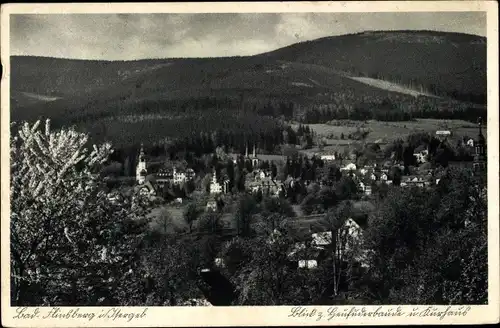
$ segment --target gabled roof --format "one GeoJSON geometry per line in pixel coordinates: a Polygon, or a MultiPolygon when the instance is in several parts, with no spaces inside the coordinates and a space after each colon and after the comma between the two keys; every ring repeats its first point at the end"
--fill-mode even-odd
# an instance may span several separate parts
{"type": "Polygon", "coordinates": [[[136,185],[134,188],[135,191],[137,192],[144,188],[147,188],[148,190],[156,192],[157,191],[156,188],[153,183],[150,182],[152,181],[145,181],[145,182],[139,185],[136,185]]]}

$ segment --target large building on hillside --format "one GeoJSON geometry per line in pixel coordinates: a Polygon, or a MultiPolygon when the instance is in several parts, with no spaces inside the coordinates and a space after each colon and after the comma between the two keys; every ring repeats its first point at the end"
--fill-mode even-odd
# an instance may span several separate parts
{"type": "Polygon", "coordinates": [[[245,188],[248,192],[252,193],[261,192],[264,194],[272,196],[277,197],[284,192],[284,186],[282,182],[278,180],[272,178],[272,173],[261,170],[257,170],[247,174],[245,181],[245,188]]]}
{"type": "MultiPolygon", "coordinates": [[[[193,169],[189,168],[185,169],[177,169],[175,166],[171,169],[162,169],[157,172],[153,174],[154,178],[153,180],[156,185],[162,186],[168,183],[171,183],[176,185],[180,185],[195,178],[195,173],[193,169]]],[[[146,176],[150,173],[147,168],[147,163],[145,154],[142,144],[141,147],[140,152],[136,169],[136,180],[138,184],[144,184],[146,180],[146,176]]]]}
{"type": "Polygon", "coordinates": [[[156,183],[161,184],[172,183],[176,185],[180,185],[195,178],[195,173],[193,169],[189,168],[185,169],[177,169],[175,166],[171,169],[163,169],[155,174],[156,183]]]}
{"type": "Polygon", "coordinates": [[[210,189],[210,194],[215,195],[223,193],[228,193],[229,191],[229,179],[223,179],[223,180],[219,182],[215,171],[214,169],[214,173],[212,177],[212,180],[209,187],[210,189]]]}

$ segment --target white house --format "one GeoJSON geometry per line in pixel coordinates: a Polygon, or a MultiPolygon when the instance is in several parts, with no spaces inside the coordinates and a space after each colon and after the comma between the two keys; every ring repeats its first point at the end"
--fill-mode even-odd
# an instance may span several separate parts
{"type": "Polygon", "coordinates": [[[469,139],[468,141],[467,139],[466,145],[470,147],[474,147],[474,139],[469,139]]]}
{"type": "Polygon", "coordinates": [[[326,231],[324,232],[313,233],[312,236],[312,244],[313,246],[321,248],[330,244],[331,244],[332,238],[332,232],[330,231],[326,231]]]}
{"type": "Polygon", "coordinates": [[[181,184],[186,182],[187,180],[187,176],[185,171],[177,171],[175,167],[173,169],[173,183],[176,184],[181,184]]]}
{"type": "Polygon", "coordinates": [[[220,268],[224,268],[225,266],[225,262],[223,258],[215,258],[214,263],[216,267],[220,268]]]}
{"type": "Polygon", "coordinates": [[[350,163],[345,166],[340,168],[341,171],[355,171],[356,169],[356,165],[354,163],[350,163]]]}
{"type": "Polygon", "coordinates": [[[266,174],[263,170],[259,170],[257,173],[256,178],[264,179],[266,178],[266,174]]]}
{"type": "Polygon", "coordinates": [[[142,196],[149,197],[153,197],[156,195],[156,191],[154,186],[153,185],[150,181],[146,181],[135,187],[136,192],[137,192],[142,196]]]}
{"type": "Polygon", "coordinates": [[[427,159],[429,152],[427,148],[419,147],[415,150],[415,151],[413,155],[416,157],[417,163],[421,164],[427,162],[427,159]]]}
{"type": "Polygon", "coordinates": [[[380,180],[383,181],[387,181],[388,179],[388,177],[386,173],[382,173],[380,177],[380,180]]]}
{"type": "Polygon", "coordinates": [[[294,247],[288,255],[289,260],[293,261],[297,261],[298,267],[308,269],[313,269],[317,268],[317,262],[316,258],[318,254],[318,250],[314,247],[308,250],[304,242],[296,242],[294,247]]]}
{"type": "Polygon", "coordinates": [[[207,202],[206,209],[208,211],[216,211],[217,209],[217,204],[215,200],[210,200],[207,202]]]}
{"type": "Polygon", "coordinates": [[[345,221],[344,226],[344,228],[347,229],[349,235],[353,238],[358,239],[362,237],[362,230],[360,226],[356,221],[351,218],[349,218],[345,221]]]}
{"type": "Polygon", "coordinates": [[[313,269],[317,268],[317,261],[315,260],[299,260],[298,263],[298,267],[300,268],[313,269]]]}
{"type": "Polygon", "coordinates": [[[327,154],[329,155],[321,155],[320,159],[324,161],[334,161],[335,159],[335,155],[331,154],[327,154]]]}
{"type": "Polygon", "coordinates": [[[214,172],[211,184],[210,185],[210,194],[219,194],[222,192],[222,188],[221,184],[217,182],[217,180],[216,173],[214,172]]]}
{"type": "Polygon", "coordinates": [[[365,191],[365,195],[369,195],[368,196],[372,194],[372,187],[370,185],[366,185],[365,188],[364,193],[365,191]]]}

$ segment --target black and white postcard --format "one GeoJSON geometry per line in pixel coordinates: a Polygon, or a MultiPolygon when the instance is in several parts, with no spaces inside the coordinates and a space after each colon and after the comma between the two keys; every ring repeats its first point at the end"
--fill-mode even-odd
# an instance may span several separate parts
{"type": "Polygon", "coordinates": [[[364,2],[9,4],[1,6],[2,78],[1,116],[2,276],[2,324],[11,327],[261,326],[492,323],[499,322],[499,212],[498,3],[483,1],[364,2]]]}

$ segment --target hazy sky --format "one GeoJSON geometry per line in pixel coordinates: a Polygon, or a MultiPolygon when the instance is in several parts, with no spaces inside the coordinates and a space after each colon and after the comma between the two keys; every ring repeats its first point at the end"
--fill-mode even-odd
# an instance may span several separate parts
{"type": "Polygon", "coordinates": [[[477,12],[443,12],[439,13],[306,13],[266,14],[90,14],[38,15],[11,15],[11,55],[32,55],[71,58],[116,60],[150,58],[187,57],[205,57],[249,55],[265,52],[294,43],[326,36],[354,33],[369,30],[431,30],[459,32],[486,36],[486,14],[477,12]]]}

